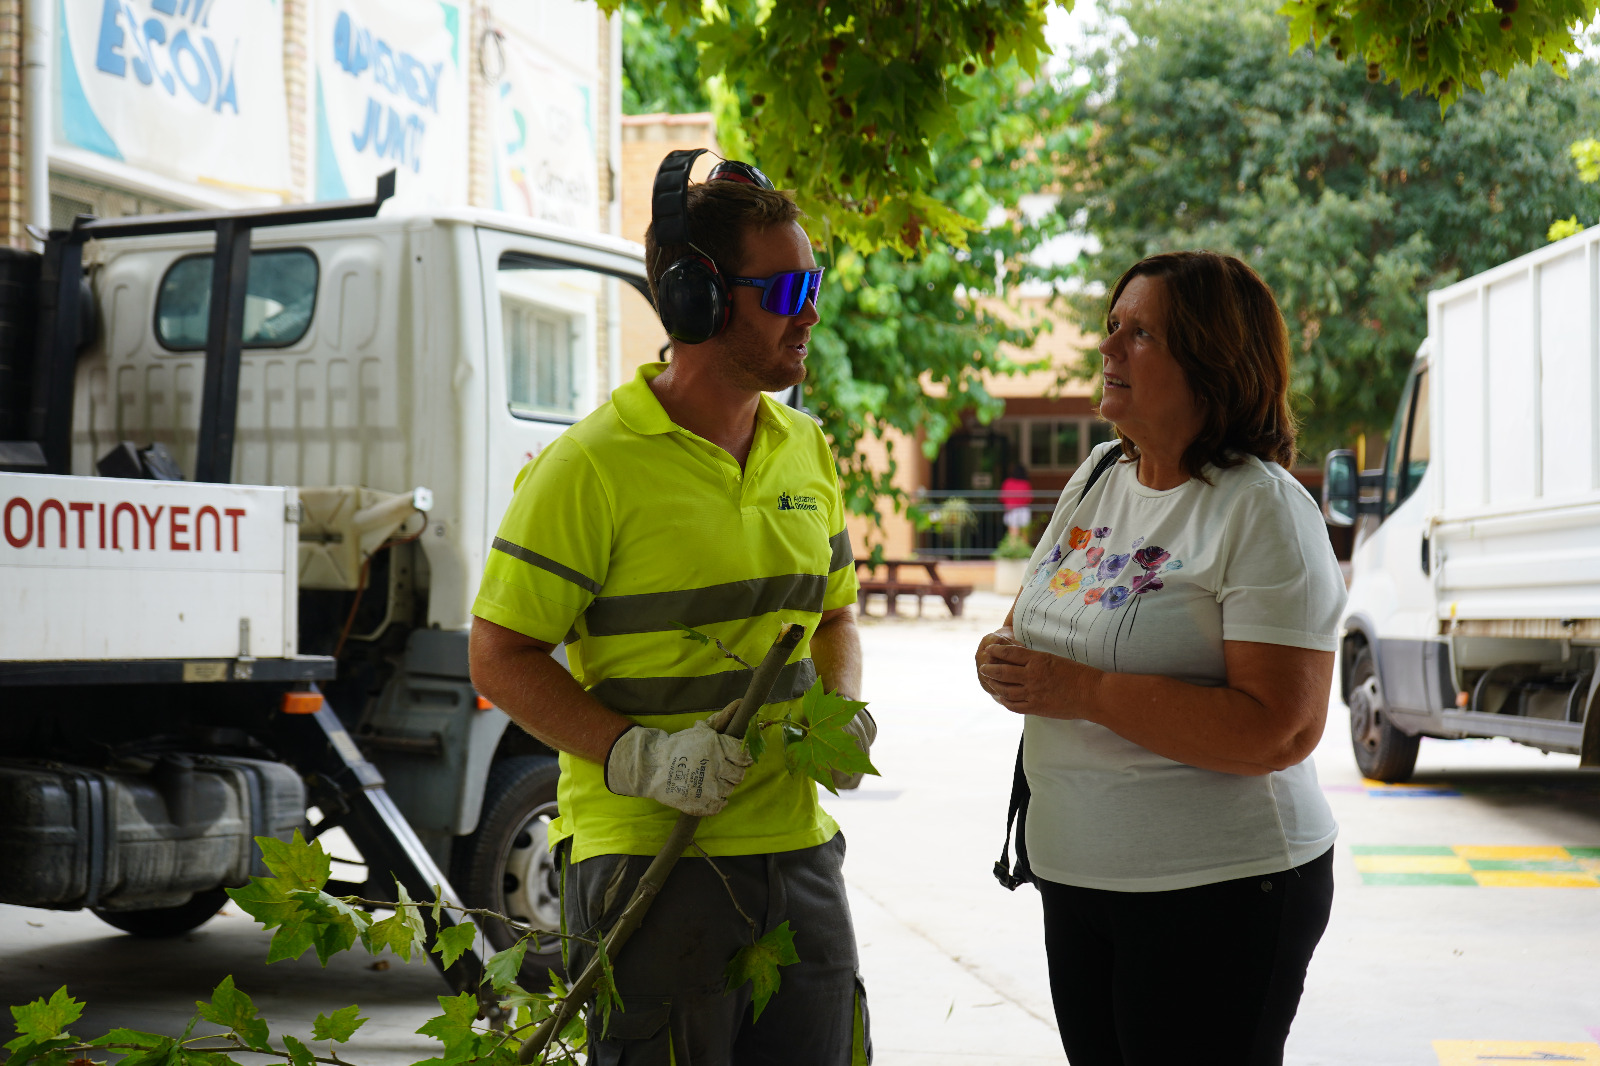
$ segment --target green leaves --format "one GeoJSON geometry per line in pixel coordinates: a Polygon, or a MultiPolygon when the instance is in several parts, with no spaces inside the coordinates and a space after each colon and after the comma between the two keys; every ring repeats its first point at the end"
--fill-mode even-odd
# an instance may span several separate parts
{"type": "Polygon", "coordinates": [[[421,909],[412,902],[403,885],[396,879],[395,883],[397,899],[395,910],[391,917],[373,924],[361,934],[368,950],[376,956],[387,946],[405,960],[410,961],[412,950],[426,951],[426,931],[422,918],[421,909]]]}
{"type": "MultiPolygon", "coordinates": [[[[1241,255],[1275,292],[1288,326],[1295,411],[1304,421],[1298,447],[1309,462],[1365,433],[1370,457],[1388,431],[1407,370],[1427,330],[1426,292],[1540,247],[1552,219],[1600,220],[1600,185],[1583,185],[1567,151],[1575,140],[1600,132],[1600,65],[1585,60],[1564,78],[1546,65],[1519,68],[1459,97],[1441,121],[1437,101],[1367,81],[1364,70],[1337,60],[1329,48],[1293,50],[1277,0],[1114,0],[1106,14],[1127,22],[1128,34],[1092,39],[1070,59],[1100,87],[1081,113],[1100,132],[1083,153],[1063,158],[1061,215],[1078,217],[1099,246],[1081,257],[1079,295],[1070,297],[1076,321],[1091,336],[1104,329],[1105,292],[1128,267],[1152,252],[1203,247],[1241,255]]],[[[1457,0],[1394,6],[1395,11],[1464,9],[1457,0]]]]}
{"type": "Polygon", "coordinates": [[[753,984],[753,1013],[756,1021],[771,998],[778,990],[781,984],[780,967],[801,961],[793,945],[793,932],[786,921],[751,945],[740,950],[729,963],[725,972],[727,979],[726,991],[732,992],[748,982],[753,984]]]}
{"type": "Polygon", "coordinates": [[[1600,6],[1588,0],[1524,0],[1504,6],[1484,0],[1436,0],[1430,3],[1396,4],[1386,0],[1288,0],[1277,12],[1288,18],[1290,49],[1325,46],[1340,63],[1349,59],[1365,66],[1367,82],[1398,83],[1401,93],[1420,91],[1439,100],[1441,113],[1469,89],[1483,90],[1485,72],[1504,77],[1517,67],[1544,63],[1564,74],[1566,57],[1583,51],[1582,29],[1594,20],[1600,6]]]}
{"type": "Polygon", "coordinates": [[[313,1066],[314,1058],[313,1054],[300,1040],[293,1036],[285,1034],[283,1038],[288,1054],[290,1066],[313,1066]]]}
{"type": "Polygon", "coordinates": [[[17,1039],[5,1045],[9,1049],[20,1040],[49,1040],[59,1035],[82,1015],[84,1004],[68,995],[65,984],[47,999],[42,997],[24,1006],[14,1006],[10,1008],[18,1035],[17,1039]]]}
{"type": "Polygon", "coordinates": [[[879,774],[855,738],[844,729],[867,704],[824,692],[820,678],[805,695],[799,708],[791,711],[782,724],[785,742],[785,760],[790,772],[806,774],[837,795],[831,772],[879,774]]]}
{"type": "Polygon", "coordinates": [[[250,997],[235,987],[232,976],[228,975],[214,990],[211,1002],[197,1001],[196,1006],[201,1017],[230,1030],[248,1047],[262,1051],[270,1051],[268,1024],[257,1017],[257,1011],[250,997]]]}
{"type": "Polygon", "coordinates": [[[274,876],[284,883],[287,889],[307,889],[320,890],[327,882],[331,869],[331,859],[319,844],[306,842],[297,828],[290,842],[285,842],[274,837],[259,836],[254,839],[261,850],[264,863],[274,876]]]}
{"type": "Polygon", "coordinates": [[[70,997],[64,985],[47,999],[42,997],[24,1006],[10,1007],[18,1035],[3,1046],[11,1055],[7,1066],[21,1066],[30,1062],[40,1066],[65,1066],[71,1056],[62,1050],[75,1042],[65,1029],[81,1016],[85,1004],[70,997]]]}
{"type": "Polygon", "coordinates": [[[528,943],[527,939],[519,939],[514,945],[492,955],[485,965],[485,977],[497,993],[504,993],[516,984],[524,958],[528,943]]]}
{"type": "Polygon", "coordinates": [[[437,1001],[443,1013],[430,1019],[415,1031],[419,1034],[433,1037],[443,1043],[446,1058],[463,1057],[475,1047],[479,1035],[472,1025],[478,1010],[478,1003],[475,995],[468,990],[452,997],[439,996],[437,1001]]]}
{"type": "Polygon", "coordinates": [[[754,760],[760,761],[768,746],[762,732],[762,724],[757,716],[752,717],[747,726],[743,742],[746,750],[754,760]]]}
{"type": "Polygon", "coordinates": [[[464,921],[457,925],[441,927],[432,950],[441,955],[443,964],[447,968],[455,963],[461,954],[473,946],[477,933],[477,926],[472,921],[464,921]]]}
{"type": "Polygon", "coordinates": [[[368,1019],[359,1016],[359,1006],[351,1005],[335,1011],[331,1016],[319,1013],[314,1021],[312,1034],[314,1039],[321,1041],[347,1042],[368,1019]]]}

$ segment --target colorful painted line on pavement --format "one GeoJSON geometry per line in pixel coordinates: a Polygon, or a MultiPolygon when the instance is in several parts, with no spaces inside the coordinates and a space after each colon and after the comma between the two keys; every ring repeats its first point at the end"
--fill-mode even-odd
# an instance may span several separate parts
{"type": "Polygon", "coordinates": [[[1479,1066],[1483,1064],[1522,1062],[1558,1062],[1600,1065],[1600,1044],[1587,1043],[1453,1040],[1435,1040],[1433,1046],[1440,1066],[1479,1066]]]}
{"type": "Polygon", "coordinates": [[[1364,793],[1370,797],[1379,798],[1397,797],[1416,798],[1461,797],[1461,791],[1446,782],[1392,784],[1364,778],[1360,785],[1348,784],[1332,784],[1323,786],[1324,792],[1339,792],[1364,793]]]}
{"type": "Polygon", "coordinates": [[[1354,845],[1350,848],[1365,885],[1524,887],[1553,888],[1600,888],[1600,847],[1512,846],[1486,846],[1354,845]]]}

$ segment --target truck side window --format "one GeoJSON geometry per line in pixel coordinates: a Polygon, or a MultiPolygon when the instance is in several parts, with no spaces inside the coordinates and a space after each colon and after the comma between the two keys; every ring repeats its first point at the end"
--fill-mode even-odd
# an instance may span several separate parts
{"type": "Polygon", "coordinates": [[[597,318],[601,309],[603,276],[588,270],[548,268],[508,256],[499,264],[498,277],[509,408],[514,415],[528,417],[551,416],[570,418],[586,413],[589,378],[595,363],[597,318]]]}
{"type": "Polygon", "coordinates": [[[665,336],[639,279],[576,266],[523,253],[507,252],[498,261],[496,281],[500,304],[506,401],[510,414],[517,418],[574,421],[589,412],[604,396],[597,394],[613,373],[624,381],[632,377],[640,363],[656,361],[665,336]]]}
{"type": "Polygon", "coordinates": [[[1427,468],[1429,457],[1428,371],[1424,367],[1411,378],[1399,404],[1385,456],[1384,493],[1384,514],[1390,514],[1414,492],[1427,468]]]}
{"type": "MultiPolygon", "coordinates": [[[[243,348],[285,348],[299,341],[309,329],[315,309],[319,271],[315,255],[306,249],[252,251],[246,289],[243,348]]],[[[172,351],[191,351],[204,349],[208,325],[213,256],[208,253],[181,257],[169,267],[161,283],[156,303],[155,326],[158,343],[172,351]]]]}

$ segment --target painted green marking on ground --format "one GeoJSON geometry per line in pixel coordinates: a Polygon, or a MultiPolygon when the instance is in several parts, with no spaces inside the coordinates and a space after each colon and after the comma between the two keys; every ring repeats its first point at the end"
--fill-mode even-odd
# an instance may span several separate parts
{"type": "Polygon", "coordinates": [[[1363,884],[1378,886],[1462,886],[1477,887],[1477,882],[1471,874],[1447,873],[1395,873],[1362,871],[1363,884]]]}
{"type": "Polygon", "coordinates": [[[1404,855],[1433,856],[1455,856],[1455,850],[1449,846],[1393,845],[1352,845],[1350,849],[1354,855],[1404,855]]]}

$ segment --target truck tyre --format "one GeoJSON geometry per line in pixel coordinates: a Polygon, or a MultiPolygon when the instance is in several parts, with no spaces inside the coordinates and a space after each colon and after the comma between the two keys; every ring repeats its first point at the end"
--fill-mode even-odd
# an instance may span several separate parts
{"type": "Polygon", "coordinates": [[[1405,734],[1392,723],[1387,712],[1372,651],[1364,645],[1353,660],[1349,704],[1351,740],[1357,765],[1365,777],[1388,783],[1401,783],[1410,779],[1414,770],[1421,737],[1405,734]]]}
{"type": "Polygon", "coordinates": [[[165,938],[178,936],[197,928],[215,916],[229,902],[225,890],[220,887],[195,893],[187,903],[172,907],[133,911],[116,911],[94,910],[95,915],[114,927],[136,936],[147,938],[165,938]]]}
{"type": "MultiPolygon", "coordinates": [[[[549,824],[557,814],[556,795],[559,766],[553,757],[519,756],[501,760],[493,766],[485,788],[484,804],[476,832],[456,840],[452,858],[451,880],[467,905],[492,910],[533,927],[560,931],[559,873],[548,845],[549,824]]],[[[554,938],[542,940],[540,953],[529,943],[522,972],[526,988],[547,988],[546,969],[562,972],[560,942],[554,938]]],[[[484,931],[493,952],[513,945],[520,935],[500,921],[474,918],[484,931]]]]}

